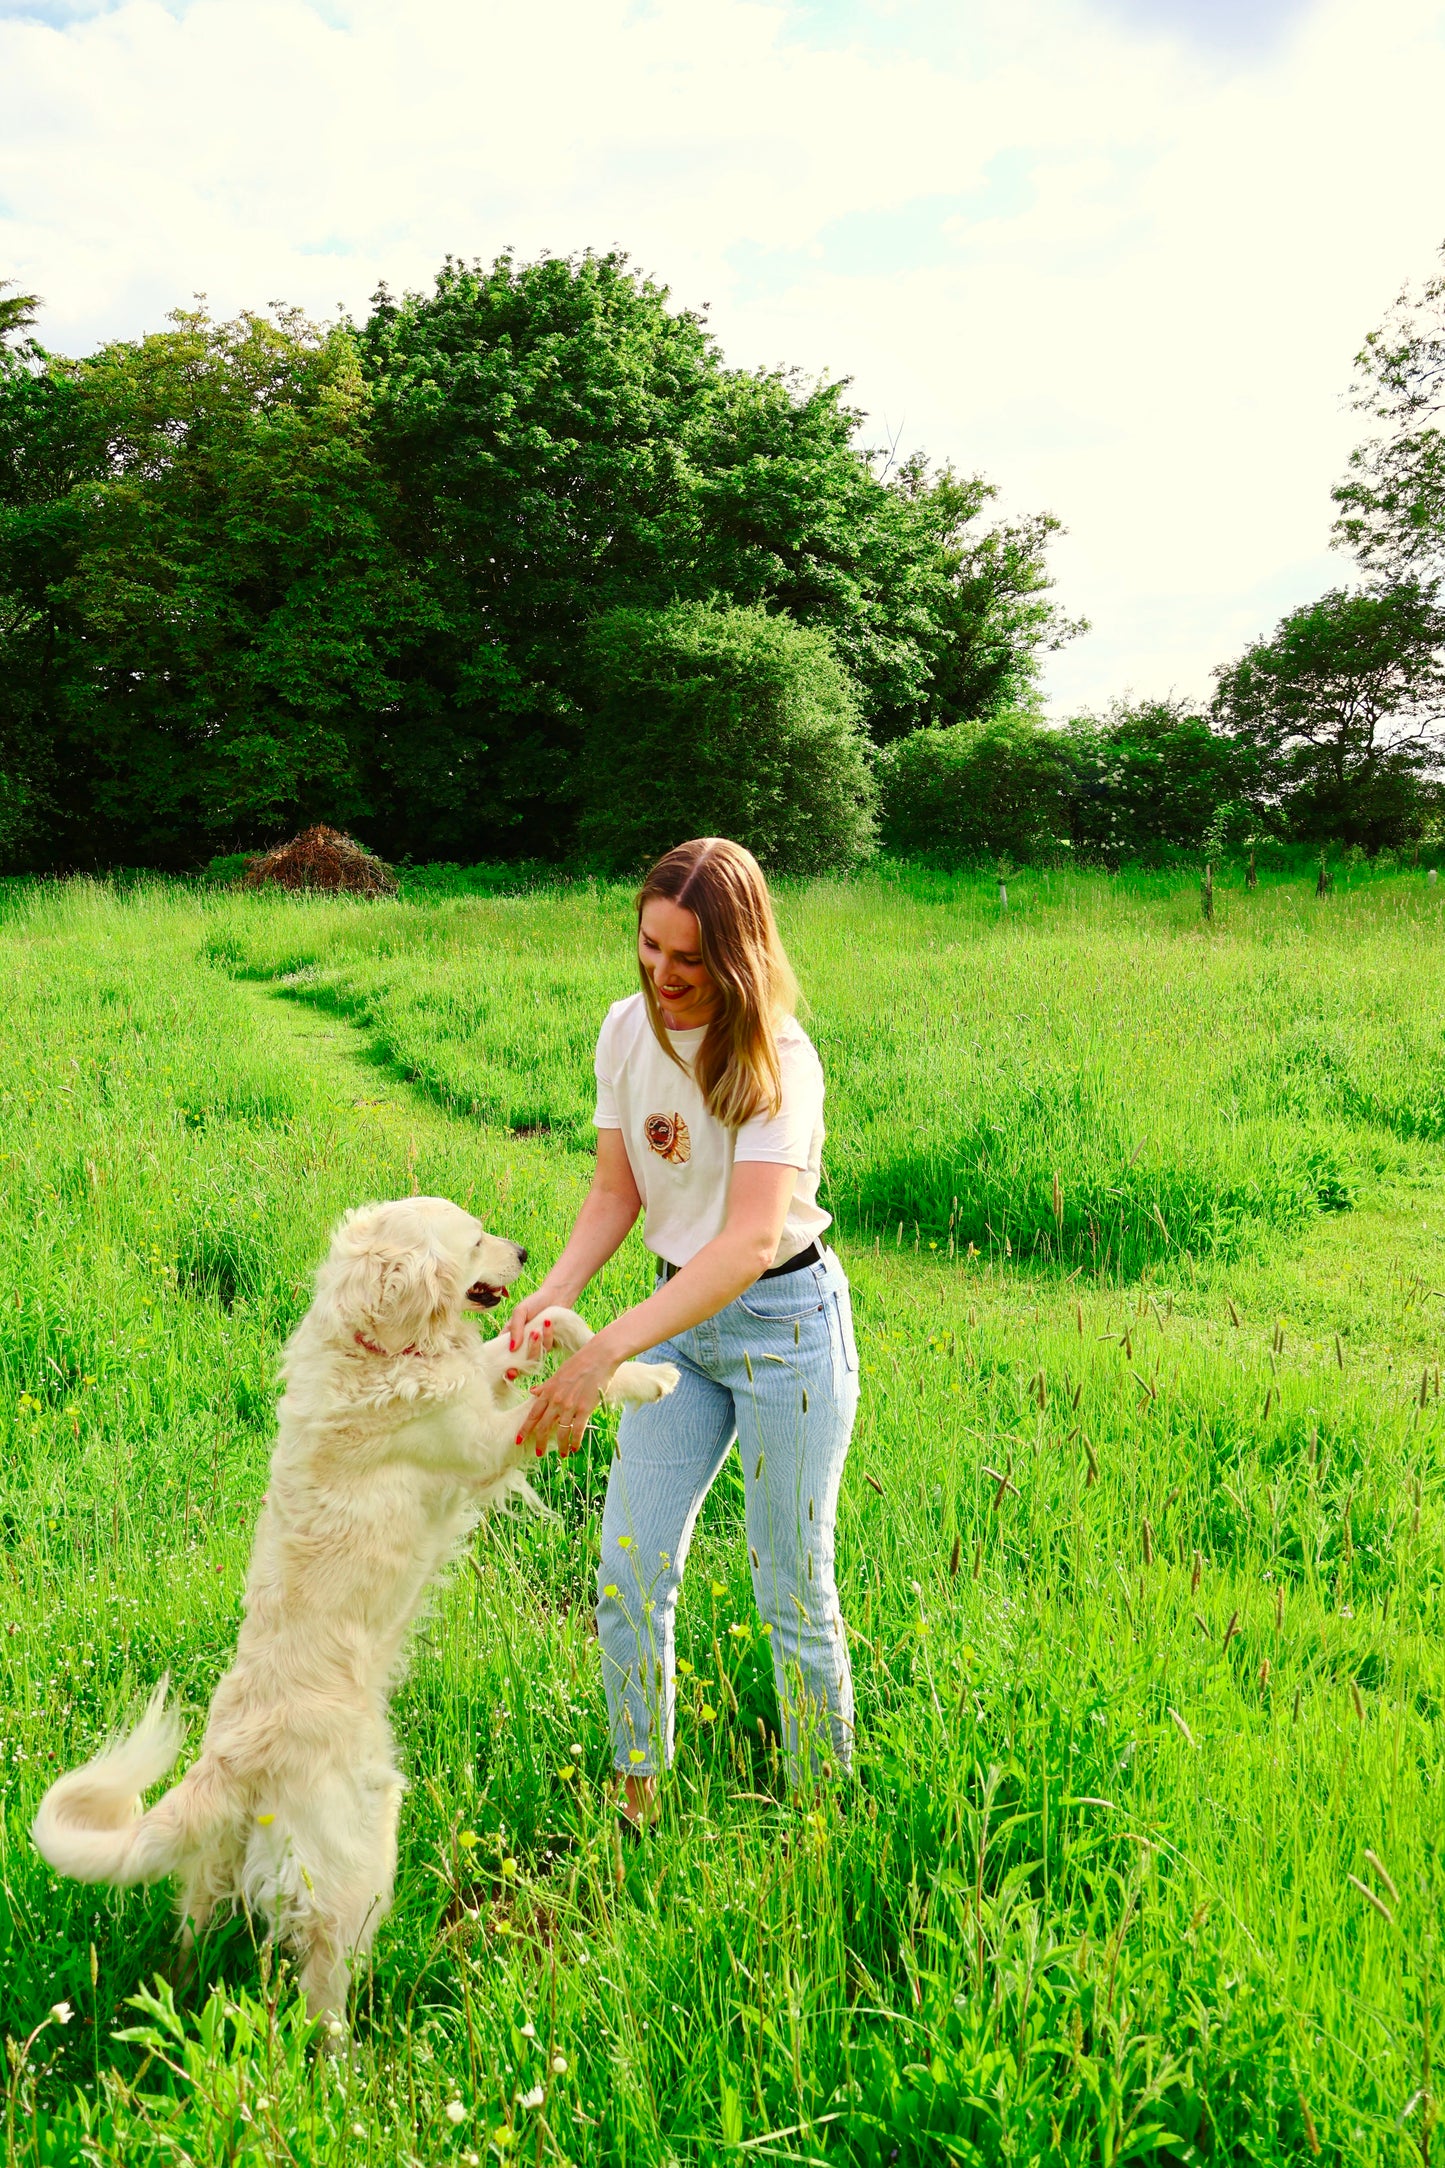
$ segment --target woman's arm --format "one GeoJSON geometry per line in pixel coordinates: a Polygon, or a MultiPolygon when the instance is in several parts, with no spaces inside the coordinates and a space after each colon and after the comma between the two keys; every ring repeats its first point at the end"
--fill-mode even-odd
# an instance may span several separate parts
{"type": "Polygon", "coordinates": [[[637,1218],[642,1203],[620,1129],[603,1129],[598,1132],[596,1164],[592,1184],[578,1214],[568,1242],[539,1287],[513,1310],[509,1323],[509,1338],[513,1352],[521,1345],[522,1331],[529,1319],[549,1307],[572,1307],[594,1274],[617,1252],[637,1218]]]}
{"type": "MultiPolygon", "coordinates": [[[[519,1429],[519,1439],[533,1442],[539,1455],[554,1431],[566,1451],[569,1435],[577,1442],[619,1363],[716,1314],[750,1286],[771,1266],[797,1181],[798,1169],[759,1162],[745,1162],[733,1168],[725,1228],[679,1271],[642,1302],[622,1313],[533,1392],[532,1402],[519,1429]]],[[[583,1222],[580,1218],[561,1265],[577,1242],[583,1222]]]]}

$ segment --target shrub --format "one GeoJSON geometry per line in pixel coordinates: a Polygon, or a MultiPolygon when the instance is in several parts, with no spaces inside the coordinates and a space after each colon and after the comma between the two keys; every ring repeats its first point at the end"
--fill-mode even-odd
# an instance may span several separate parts
{"type": "Polygon", "coordinates": [[[874,787],[856,691],[825,634],[759,608],[681,602],[660,610],[618,608],[594,620],[585,648],[592,709],[585,729],[579,837],[584,853],[611,872],[632,872],[692,835],[725,834],[745,845],[769,869],[802,875],[850,867],[872,848],[874,787]]]}
{"type": "Polygon", "coordinates": [[[1085,858],[1116,864],[1127,858],[1155,862],[1205,852],[1207,839],[1217,837],[1219,847],[1238,844],[1262,826],[1260,763],[1252,748],[1219,732],[1180,700],[1168,698],[1134,703],[1115,701],[1103,717],[1084,715],[1070,722],[1060,743],[1069,763],[1069,822],[1075,849],[1085,858]]]}
{"type": "Polygon", "coordinates": [[[1066,770],[1061,740],[1028,715],[1006,715],[983,721],[915,731],[885,750],[879,761],[882,837],[888,850],[958,861],[1003,855],[1026,861],[1046,854],[1067,836],[1066,770]]]}

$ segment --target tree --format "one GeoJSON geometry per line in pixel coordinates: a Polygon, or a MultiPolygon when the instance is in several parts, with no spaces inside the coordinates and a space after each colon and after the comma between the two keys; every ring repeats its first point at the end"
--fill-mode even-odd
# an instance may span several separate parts
{"type": "Polygon", "coordinates": [[[580,838],[585,853],[611,871],[636,872],[680,841],[697,834],[725,834],[742,843],[772,870],[801,874],[851,867],[872,848],[874,788],[856,691],[825,633],[763,609],[680,602],[657,612],[622,607],[596,618],[589,629],[586,660],[593,698],[584,736],[580,838]]]}
{"type": "Polygon", "coordinates": [[[791,372],[729,370],[700,317],[670,308],[666,290],[635,274],[621,254],[519,263],[505,254],[489,267],[447,262],[429,294],[379,295],[361,338],[375,392],[376,444],[401,508],[400,547],[437,600],[442,631],[413,657],[400,693],[409,718],[412,796],[433,836],[438,822],[525,838],[529,849],[565,849],[576,807],[567,785],[586,701],[584,650],[588,620],[618,607],[653,609],[718,595],[826,631],[860,691],[869,732],[881,743],[919,724],[992,711],[1031,680],[1039,650],[1074,630],[1048,605],[1044,553],[1056,524],[1047,519],[976,531],[990,488],[913,462],[891,481],[876,472],[841,383],[808,384],[791,372]]]}
{"type": "Polygon", "coordinates": [[[1068,619],[1053,600],[1045,553],[1062,524],[1050,514],[1039,514],[981,529],[975,523],[998,490],[979,476],[959,476],[950,465],[931,471],[921,454],[905,462],[892,486],[908,507],[929,554],[928,621],[921,636],[930,669],[922,701],[913,711],[875,720],[874,735],[884,741],[899,732],[889,724],[942,726],[1025,709],[1033,701],[1041,658],[1088,629],[1087,619],[1068,619]]]}
{"type": "Polygon", "coordinates": [[[1159,859],[1175,853],[1197,854],[1221,819],[1240,830],[1249,826],[1250,808],[1260,796],[1260,763],[1253,744],[1223,734],[1179,699],[1113,703],[1104,717],[1082,716],[1068,724],[1064,742],[1070,770],[1069,820],[1073,843],[1081,855],[1116,863],[1122,859],[1159,859]]]}
{"type": "Polygon", "coordinates": [[[1256,643],[1235,663],[1219,670],[1212,714],[1220,729],[1258,755],[1269,793],[1298,840],[1356,843],[1373,850],[1417,832],[1428,800],[1428,782],[1441,763],[1440,727],[1445,718],[1445,616],[1433,586],[1404,580],[1374,589],[1334,590],[1283,618],[1271,638],[1256,643]]]}
{"type": "MultiPolygon", "coordinates": [[[[989,484],[914,460],[893,474],[868,451],[844,385],[728,368],[704,324],[614,254],[446,266],[428,294],[378,294],[366,325],[318,327],[283,309],[218,325],[203,308],[177,313],[166,330],[73,362],[0,339],[0,843],[6,863],[86,863],[116,856],[173,864],[316,819],[347,823],[391,856],[565,855],[577,837],[579,756],[593,701],[587,629],[608,613],[714,601],[765,612],[827,638],[875,741],[1003,709],[1029,692],[1040,653],[1071,631],[1048,593],[1049,518],[988,524],[989,484]]],[[[0,306],[0,330],[25,331],[32,303],[20,296],[0,306]]]]}
{"type": "Polygon", "coordinates": [[[1353,405],[1383,424],[1383,432],[1352,452],[1349,477],[1332,492],[1340,512],[1335,524],[1336,537],[1354,549],[1365,569],[1394,580],[1445,575],[1445,273],[1444,269],[1416,295],[1404,288],[1384,324],[1370,334],[1357,358],[1353,405]]]}
{"type": "Polygon", "coordinates": [[[1047,855],[1067,836],[1066,767],[1062,737],[1026,714],[917,730],[886,748],[879,761],[880,827],[884,846],[903,855],[925,855],[951,864],[1002,855],[1025,861],[1047,855]]]}
{"type": "Polygon", "coordinates": [[[173,864],[236,841],[251,842],[315,816],[355,820],[375,810],[379,757],[395,698],[387,666],[409,639],[425,636],[428,610],[385,535],[383,491],[367,447],[369,395],[349,331],[321,331],[291,311],[216,324],[202,308],[175,314],[169,331],[108,346],[84,363],[49,361],[5,403],[12,418],[0,521],[0,561],[12,607],[0,641],[31,665],[25,674],[50,733],[54,846],[72,862],[118,855],[173,864]]]}
{"type": "Polygon", "coordinates": [[[40,305],[39,296],[11,291],[15,284],[13,280],[0,280],[0,347],[4,347],[12,336],[28,331],[36,321],[40,305]]]}

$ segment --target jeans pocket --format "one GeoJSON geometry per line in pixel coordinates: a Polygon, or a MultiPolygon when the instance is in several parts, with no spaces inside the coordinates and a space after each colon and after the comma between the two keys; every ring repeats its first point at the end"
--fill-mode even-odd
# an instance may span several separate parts
{"type": "Polygon", "coordinates": [[[832,1298],[845,1365],[849,1371],[857,1374],[859,1363],[849,1293],[845,1290],[833,1292],[832,1298]]]}

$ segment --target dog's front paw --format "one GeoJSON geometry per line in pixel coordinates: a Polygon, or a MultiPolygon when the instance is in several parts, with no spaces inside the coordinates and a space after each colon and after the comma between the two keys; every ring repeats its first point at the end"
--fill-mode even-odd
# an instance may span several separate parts
{"type": "Polygon", "coordinates": [[[612,1381],[609,1396],[637,1403],[656,1401],[671,1393],[679,1383],[681,1372],[671,1363],[649,1363],[629,1361],[621,1364],[612,1381]]]}

